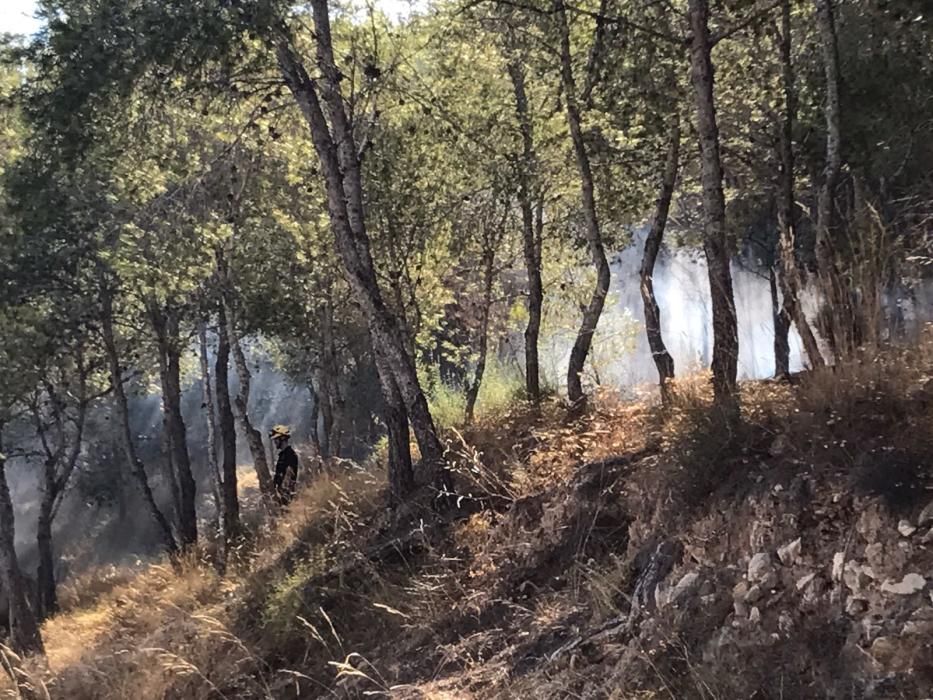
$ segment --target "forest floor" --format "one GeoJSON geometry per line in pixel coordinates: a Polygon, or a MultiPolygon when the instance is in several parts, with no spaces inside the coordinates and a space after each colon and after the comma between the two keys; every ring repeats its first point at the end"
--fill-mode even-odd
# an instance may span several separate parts
{"type": "Polygon", "coordinates": [[[316,478],[272,528],[252,509],[256,535],[223,577],[206,561],[151,565],[141,571],[100,570],[65,585],[65,611],[44,625],[48,662],[23,665],[39,696],[58,698],[465,698],[933,698],[933,356],[927,347],[862,359],[847,366],[799,377],[793,384],[758,382],[742,385],[743,423],[732,429],[710,409],[706,376],[679,381],[676,403],[665,416],[657,406],[599,395],[584,417],[568,422],[563,408],[553,401],[535,410],[522,405],[448,436],[461,501],[438,513],[429,486],[396,512],[386,509],[380,471],[347,469],[316,478]]]}

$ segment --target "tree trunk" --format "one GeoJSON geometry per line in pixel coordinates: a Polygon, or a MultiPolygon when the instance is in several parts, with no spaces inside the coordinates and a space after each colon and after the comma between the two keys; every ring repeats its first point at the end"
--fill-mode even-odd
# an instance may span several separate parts
{"type": "Polygon", "coordinates": [[[363,216],[362,180],[354,140],[338,90],[339,77],[330,43],[330,28],[326,0],[312,0],[319,56],[318,66],[324,73],[321,92],[328,106],[333,132],[324,114],[318,94],[319,86],[309,75],[294,51],[286,29],[281,29],[275,48],[279,66],[285,81],[305,117],[326,183],[329,218],[337,249],[349,284],[367,319],[373,348],[381,348],[402,396],[424,460],[430,464],[443,469],[444,451],[418,379],[414,360],[406,348],[403,334],[397,318],[386,305],[378,285],[363,216]]]}
{"type": "Polygon", "coordinates": [[[395,503],[401,503],[414,489],[415,484],[411,456],[408,418],[404,402],[395,380],[394,375],[383,354],[377,350],[374,355],[385,406],[384,417],[387,429],[388,453],[388,472],[387,477],[391,500],[395,503]]]}
{"type": "Polygon", "coordinates": [[[178,525],[183,548],[193,547],[197,542],[196,485],[193,477],[187,445],[186,429],[181,408],[179,319],[175,309],[164,311],[152,303],[150,307],[150,313],[160,353],[162,395],[163,409],[166,420],[172,467],[178,484],[180,509],[178,525]]]}
{"type": "Polygon", "coordinates": [[[130,423],[128,401],[123,383],[123,372],[117,348],[113,326],[113,303],[109,293],[103,292],[103,304],[102,335],[108,358],[110,378],[120,425],[120,436],[125,457],[151,515],[157,524],[164,545],[172,556],[178,551],[178,546],[169,523],[156,502],[148,480],[145,468],[137,453],[130,423]]]}
{"type": "Polygon", "coordinates": [[[585,234],[593,265],[597,274],[596,284],[584,313],[581,326],[571,351],[568,369],[568,398],[574,408],[581,408],[585,400],[582,385],[582,375],[592,342],[608,293],[610,282],[610,269],[606,257],[596,209],[594,182],[582,127],[582,120],[577,98],[575,78],[573,72],[569,30],[565,6],[561,0],[556,14],[560,36],[561,76],[566,106],[566,114],[577,163],[581,185],[582,204],[585,222],[585,234]]]}
{"type": "Polygon", "coordinates": [[[199,328],[199,357],[202,380],[202,403],[206,412],[207,436],[207,458],[209,471],[211,476],[212,494],[217,514],[217,527],[222,532],[223,524],[223,503],[221,495],[221,487],[222,481],[217,458],[219,450],[217,435],[217,421],[214,400],[214,392],[209,363],[207,333],[207,322],[203,321],[199,328]]]}
{"type": "Polygon", "coordinates": [[[737,377],[738,347],[737,323],[730,264],[730,256],[725,221],[725,202],[723,190],[723,176],[714,95],[714,71],[711,56],[708,0],[689,0],[689,13],[691,32],[691,78],[694,89],[697,117],[697,129],[700,143],[702,195],[705,215],[704,248],[707,261],[712,306],[714,342],[712,365],[714,395],[716,404],[731,416],[738,417],[737,377]]]}
{"type": "Polygon", "coordinates": [[[487,234],[486,247],[483,258],[483,294],[479,338],[478,357],[473,379],[469,386],[466,397],[465,414],[466,424],[473,423],[475,408],[483,378],[487,361],[489,324],[495,278],[495,244],[490,238],[495,234],[487,234]]]}
{"type": "Polygon", "coordinates": [[[328,411],[324,419],[330,423],[327,433],[329,455],[333,457],[340,457],[342,450],[343,435],[345,428],[345,406],[340,387],[340,368],[337,358],[336,341],[333,325],[333,306],[329,303],[325,303],[321,312],[321,323],[320,328],[321,334],[323,367],[322,378],[324,382],[322,385],[324,397],[328,404],[328,411]]]}
{"type": "MultiPolygon", "coordinates": [[[[38,552],[36,617],[40,620],[44,620],[58,611],[56,584],[54,570],[54,557],[52,535],[52,515],[55,499],[54,470],[52,476],[52,483],[49,483],[48,474],[44,484],[37,522],[37,548],[38,552]]],[[[51,469],[55,470],[52,464],[51,469]]]]}
{"type": "Polygon", "coordinates": [[[540,385],[539,342],[543,305],[543,288],[541,272],[541,238],[540,217],[535,217],[532,189],[537,187],[537,157],[534,146],[533,129],[526,91],[523,64],[519,57],[508,61],[508,71],[512,82],[517,116],[522,139],[522,155],[517,175],[519,184],[518,197],[522,215],[523,254],[528,282],[528,297],[527,302],[528,320],[524,335],[526,392],[530,401],[540,402],[541,392],[540,385]]]}
{"type": "Polygon", "coordinates": [[[833,235],[835,228],[835,194],[841,171],[841,123],[839,93],[839,72],[838,53],[832,0],[814,0],[823,58],[825,82],[826,157],[822,186],[819,193],[816,245],[816,257],[818,274],[831,320],[826,329],[830,343],[837,354],[845,355],[854,349],[852,329],[853,317],[850,302],[838,269],[833,235]]]}
{"type": "Polygon", "coordinates": [[[253,425],[249,416],[248,408],[251,385],[251,375],[243,349],[235,331],[232,312],[228,304],[225,309],[226,321],[226,329],[229,339],[229,345],[238,379],[238,392],[233,402],[234,414],[245,436],[251,454],[261,493],[266,497],[272,497],[274,489],[270,467],[267,461],[261,432],[253,425]]]}
{"type": "Polygon", "coordinates": [[[317,379],[317,395],[320,403],[321,425],[321,433],[320,437],[321,451],[322,458],[326,459],[332,456],[331,443],[332,445],[333,420],[332,405],[329,394],[330,392],[330,383],[325,368],[317,368],[315,372],[317,379]]]}
{"type": "Polygon", "coordinates": [[[14,512],[5,472],[6,458],[0,451],[0,575],[4,587],[9,597],[11,637],[12,649],[19,654],[44,654],[44,647],[35,617],[29,605],[15,549],[14,512]]]}
{"type": "Polygon", "coordinates": [[[777,273],[773,264],[769,268],[769,287],[772,306],[772,313],[774,332],[775,377],[783,379],[789,378],[790,374],[789,356],[790,352],[789,339],[789,330],[791,323],[791,317],[786,303],[782,304],[778,294],[777,273]]]}
{"type": "Polygon", "coordinates": [[[235,422],[230,400],[228,371],[230,351],[229,337],[225,331],[227,320],[222,302],[218,311],[218,346],[215,364],[216,393],[218,412],[218,424],[220,429],[222,452],[222,478],[223,516],[225,541],[229,544],[240,532],[237,471],[237,453],[235,422]]]}
{"type": "Polygon", "coordinates": [[[311,400],[310,429],[310,437],[311,445],[316,457],[323,457],[319,426],[320,410],[321,408],[319,395],[314,386],[313,381],[309,381],[307,385],[311,400]]]}
{"type": "Polygon", "coordinates": [[[776,376],[781,377],[789,375],[789,342],[787,336],[791,320],[795,325],[800,336],[811,367],[819,367],[825,364],[812,330],[799,301],[799,294],[803,277],[798,259],[796,234],[797,226],[795,190],[793,142],[793,130],[797,112],[797,101],[792,56],[792,33],[790,0],[783,0],[780,45],[784,99],[784,116],[780,135],[781,163],[778,215],[780,235],[778,261],[779,280],[783,306],[775,319],[775,342],[776,376]]]}
{"type": "Polygon", "coordinates": [[[658,371],[660,392],[663,405],[668,406],[671,400],[670,381],[676,376],[673,358],[667,350],[662,335],[660,309],[654,292],[653,281],[654,268],[663,239],[676,182],[679,165],[680,141],[680,129],[679,118],[675,115],[669,143],[668,152],[657,199],[655,215],[645,241],[645,247],[640,272],[641,292],[644,308],[646,333],[650,349],[658,371]]]}

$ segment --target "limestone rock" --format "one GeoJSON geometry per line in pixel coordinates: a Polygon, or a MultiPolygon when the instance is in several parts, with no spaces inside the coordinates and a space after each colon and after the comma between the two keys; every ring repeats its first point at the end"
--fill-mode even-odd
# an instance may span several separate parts
{"type": "Polygon", "coordinates": [[[877,661],[883,665],[888,665],[896,656],[900,648],[899,639],[889,636],[882,636],[875,639],[870,648],[870,653],[877,661]]]}
{"type": "Polygon", "coordinates": [[[763,582],[773,570],[773,566],[770,555],[764,552],[759,552],[752,557],[748,564],[747,575],[748,580],[753,583],[763,582]]]}
{"type": "Polygon", "coordinates": [[[909,573],[899,582],[895,582],[889,579],[882,583],[881,590],[886,593],[908,596],[921,591],[926,587],[926,581],[924,577],[916,573],[909,573]]]}
{"type": "Polygon", "coordinates": [[[800,537],[784,545],[777,550],[778,557],[784,566],[792,566],[798,562],[801,554],[802,546],[802,541],[800,537]]]}
{"type": "Polygon", "coordinates": [[[694,572],[688,572],[677,583],[669,595],[668,602],[672,604],[679,604],[695,593],[699,585],[700,577],[698,573],[694,572]]]}
{"type": "Polygon", "coordinates": [[[918,526],[923,526],[933,524],[933,500],[921,511],[917,522],[918,526]]]}
{"type": "Polygon", "coordinates": [[[749,587],[747,582],[743,580],[738,582],[733,588],[732,595],[734,601],[744,601],[749,590],[749,587]]]}
{"type": "Polygon", "coordinates": [[[843,574],[843,569],[845,561],[845,556],[843,552],[836,552],[833,557],[832,568],[832,580],[837,581],[842,580],[843,574]]]}
{"type": "Polygon", "coordinates": [[[758,607],[752,607],[749,614],[749,622],[754,623],[759,623],[761,619],[761,615],[760,611],[758,607]]]}
{"type": "Polygon", "coordinates": [[[802,591],[816,576],[815,572],[801,577],[796,581],[795,586],[798,591],[802,591]]]}
{"type": "Polygon", "coordinates": [[[868,602],[862,598],[851,597],[846,600],[845,612],[851,616],[857,616],[863,614],[868,608],[868,602]]]}
{"type": "Polygon", "coordinates": [[[908,537],[912,535],[917,529],[917,527],[913,526],[910,522],[905,519],[901,519],[898,524],[897,528],[899,533],[904,537],[908,537]]]}
{"type": "Polygon", "coordinates": [[[862,591],[874,578],[874,573],[870,567],[859,563],[853,560],[848,560],[845,565],[842,576],[845,585],[852,591],[856,593],[862,591]]]}
{"type": "Polygon", "coordinates": [[[757,602],[763,597],[764,593],[760,585],[756,584],[751,587],[747,592],[744,598],[744,602],[751,604],[757,602]]]}

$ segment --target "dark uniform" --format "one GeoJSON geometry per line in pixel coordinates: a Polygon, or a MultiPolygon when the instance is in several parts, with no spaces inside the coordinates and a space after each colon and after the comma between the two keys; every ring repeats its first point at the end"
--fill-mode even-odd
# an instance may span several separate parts
{"type": "Polygon", "coordinates": [[[280,501],[283,505],[288,504],[294,495],[298,474],[299,463],[297,454],[289,444],[279,451],[275,468],[274,487],[280,501]]]}

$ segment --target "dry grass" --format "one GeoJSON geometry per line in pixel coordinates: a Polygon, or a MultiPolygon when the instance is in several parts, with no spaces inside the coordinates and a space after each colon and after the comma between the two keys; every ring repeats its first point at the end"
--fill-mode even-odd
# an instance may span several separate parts
{"type": "MultiPolygon", "coordinates": [[[[349,466],[313,479],[271,526],[259,525],[225,578],[194,557],[174,569],[163,562],[144,567],[100,569],[62,587],[63,613],[44,624],[49,666],[28,661],[25,670],[55,698],[246,698],[308,696],[335,697],[389,696],[398,698],[559,697],[593,696],[621,698],[672,697],[668,675],[679,672],[695,679],[697,697],[722,697],[685,648],[664,665],[652,655],[640,660],[659,692],[613,689],[611,677],[578,669],[542,661],[562,638],[626,613],[633,580],[633,556],[650,532],[687,526],[719,531],[731,524],[716,508],[765,460],[774,475],[804,468],[836,474],[870,491],[892,480],[877,470],[894,462],[858,456],[899,456],[909,472],[930,457],[931,411],[925,409],[929,343],[916,351],[891,351],[803,377],[797,385],[761,382],[742,385],[743,426],[726,436],[713,408],[706,374],[678,380],[675,405],[665,413],[652,401],[625,402],[612,392],[600,392],[585,415],[568,422],[564,408],[554,400],[535,408],[523,404],[446,437],[459,486],[470,496],[466,512],[451,520],[430,511],[427,491],[395,514],[384,509],[384,476],[374,464],[364,471],[349,466]],[[593,524],[604,506],[627,509],[634,521],[619,552],[584,538],[567,551],[564,532],[574,527],[567,488],[582,465],[653,446],[661,453],[636,465],[593,513],[593,524]],[[537,665],[515,672],[527,657],[537,665]]],[[[252,471],[244,471],[240,487],[253,494],[252,471]]],[[[664,642],[669,650],[684,642],[673,635],[664,642]]],[[[684,529],[683,540],[690,549],[692,535],[684,529]]]]}

